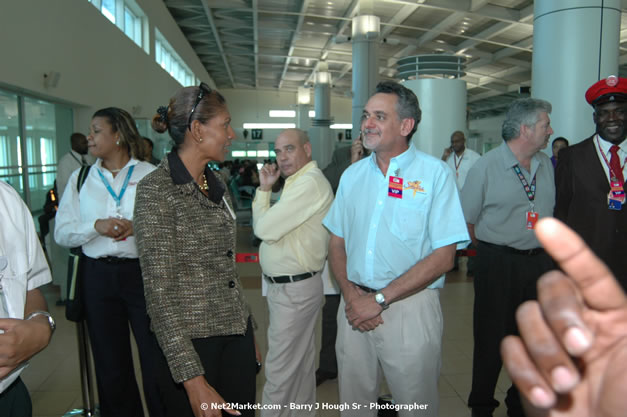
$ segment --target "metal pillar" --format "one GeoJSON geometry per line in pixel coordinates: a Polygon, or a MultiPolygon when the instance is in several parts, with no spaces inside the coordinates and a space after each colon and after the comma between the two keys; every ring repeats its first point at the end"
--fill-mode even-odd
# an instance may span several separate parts
{"type": "Polygon", "coordinates": [[[86,322],[84,320],[76,324],[78,345],[80,372],[82,397],[83,403],[83,409],[75,409],[66,413],[63,417],[83,416],[88,417],[96,417],[100,415],[94,402],[92,369],[91,358],[91,354],[88,335],[86,322]]]}
{"type": "MultiPolygon", "coordinates": [[[[551,124],[556,136],[565,136],[571,144],[578,143],[592,134],[595,129],[592,118],[592,110],[585,100],[585,91],[595,82],[610,75],[618,75],[618,64],[621,15],[621,2],[617,0],[535,0],[534,5],[534,32],[532,66],[532,83],[531,96],[547,100],[552,104],[551,124]]],[[[551,151],[549,146],[546,151],[549,155],[551,151]]]]}
{"type": "Polygon", "coordinates": [[[316,81],[314,89],[314,101],[315,117],[309,130],[309,134],[312,145],[313,159],[317,161],[319,167],[323,168],[327,166],[331,159],[332,154],[334,150],[334,142],[332,136],[330,127],[332,120],[330,109],[330,101],[331,77],[326,63],[319,63],[319,70],[316,75],[316,81]]]}
{"type": "Polygon", "coordinates": [[[378,17],[370,15],[361,15],[353,18],[352,29],[352,91],[353,95],[352,104],[352,138],[358,138],[361,127],[361,118],[365,104],[374,91],[378,80],[378,73],[379,69],[378,60],[378,50],[379,44],[380,22],[378,17]]]}

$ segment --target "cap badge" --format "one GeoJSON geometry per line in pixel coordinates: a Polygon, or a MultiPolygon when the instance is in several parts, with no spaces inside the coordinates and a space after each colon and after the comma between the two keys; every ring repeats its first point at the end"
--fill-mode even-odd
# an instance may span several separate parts
{"type": "Polygon", "coordinates": [[[606,80],[606,84],[610,87],[615,87],[618,83],[618,77],[614,75],[610,75],[606,80]]]}

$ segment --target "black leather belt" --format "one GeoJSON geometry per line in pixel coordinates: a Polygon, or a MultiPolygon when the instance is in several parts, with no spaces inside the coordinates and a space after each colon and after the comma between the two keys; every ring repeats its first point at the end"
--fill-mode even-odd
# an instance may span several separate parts
{"type": "Polygon", "coordinates": [[[483,241],[478,242],[493,249],[508,253],[529,256],[534,256],[540,254],[545,253],[545,250],[541,247],[529,249],[522,250],[514,248],[508,246],[498,245],[490,243],[483,241]]]}
{"type": "Polygon", "coordinates": [[[109,256],[105,257],[101,257],[94,260],[104,262],[106,263],[111,264],[123,264],[128,263],[137,262],[140,260],[137,258],[124,258],[118,257],[109,256]]]}
{"type": "Polygon", "coordinates": [[[295,282],[304,280],[314,276],[318,273],[316,272],[309,272],[305,273],[296,275],[290,275],[278,276],[272,277],[265,274],[263,275],[272,283],[282,284],[284,283],[295,282]]]}
{"type": "Polygon", "coordinates": [[[374,293],[378,291],[378,290],[373,289],[365,286],[363,286],[359,284],[354,284],[356,285],[361,289],[366,292],[370,293],[374,293]]]}

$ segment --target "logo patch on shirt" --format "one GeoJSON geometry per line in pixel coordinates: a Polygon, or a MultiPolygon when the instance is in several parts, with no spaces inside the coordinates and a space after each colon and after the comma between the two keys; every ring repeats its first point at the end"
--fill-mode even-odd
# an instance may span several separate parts
{"type": "Polygon", "coordinates": [[[421,185],[421,181],[415,180],[417,181],[408,181],[408,186],[403,188],[405,189],[403,190],[413,190],[413,196],[414,198],[417,192],[421,193],[425,193],[424,189],[421,185]]]}

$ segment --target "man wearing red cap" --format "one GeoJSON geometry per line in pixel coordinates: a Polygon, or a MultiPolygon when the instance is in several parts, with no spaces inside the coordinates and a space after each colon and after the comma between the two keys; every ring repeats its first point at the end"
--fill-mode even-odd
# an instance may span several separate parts
{"type": "Polygon", "coordinates": [[[585,96],[588,103],[594,108],[593,119],[596,125],[596,134],[583,141],[561,151],[556,170],[556,203],[554,215],[575,230],[601,259],[608,265],[623,287],[627,289],[627,257],[624,252],[627,247],[627,210],[625,198],[625,164],[627,158],[627,79],[611,76],[595,83],[587,91],[585,96]]]}

